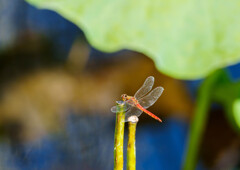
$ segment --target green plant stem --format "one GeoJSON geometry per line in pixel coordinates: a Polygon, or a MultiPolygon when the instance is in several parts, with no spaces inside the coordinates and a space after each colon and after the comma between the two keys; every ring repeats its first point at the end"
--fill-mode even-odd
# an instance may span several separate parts
{"type": "Polygon", "coordinates": [[[128,123],[129,129],[128,139],[127,152],[127,170],[135,170],[136,168],[136,153],[135,140],[136,128],[137,122],[130,122],[128,123]]]}
{"type": "Polygon", "coordinates": [[[210,106],[212,93],[215,83],[218,77],[220,72],[218,71],[217,71],[205,79],[200,88],[199,93],[197,99],[196,107],[194,113],[194,115],[190,128],[188,143],[187,147],[188,146],[186,154],[186,158],[183,167],[184,170],[194,170],[196,166],[197,160],[197,155],[199,150],[200,144],[205,127],[207,119],[208,114],[208,110],[210,106]]]}
{"type": "Polygon", "coordinates": [[[124,108],[124,104],[119,102],[117,102],[117,108],[118,112],[116,114],[116,122],[115,129],[114,146],[114,170],[122,170],[123,168],[123,150],[124,134],[125,116],[124,108]]]}

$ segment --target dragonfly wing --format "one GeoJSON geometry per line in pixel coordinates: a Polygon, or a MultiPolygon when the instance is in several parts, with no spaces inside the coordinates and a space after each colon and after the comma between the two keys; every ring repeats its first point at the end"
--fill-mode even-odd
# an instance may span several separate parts
{"type": "MultiPolygon", "coordinates": [[[[125,103],[125,108],[124,106],[123,111],[126,111],[130,109],[132,107],[127,103],[125,103]]],[[[117,106],[114,106],[111,108],[111,112],[115,113],[118,112],[118,107],[117,106]]]]}
{"type": "Polygon", "coordinates": [[[132,107],[126,112],[125,117],[125,122],[128,122],[128,118],[132,116],[136,116],[139,117],[142,113],[143,111],[135,107],[132,107]]]}
{"type": "Polygon", "coordinates": [[[141,88],[135,93],[134,97],[137,99],[139,99],[145,95],[152,89],[154,82],[154,78],[153,76],[149,76],[145,81],[141,88]]]}
{"type": "Polygon", "coordinates": [[[154,104],[161,95],[164,89],[162,88],[164,87],[157,87],[153,90],[147,95],[139,100],[139,104],[144,108],[146,109],[154,104]]]}

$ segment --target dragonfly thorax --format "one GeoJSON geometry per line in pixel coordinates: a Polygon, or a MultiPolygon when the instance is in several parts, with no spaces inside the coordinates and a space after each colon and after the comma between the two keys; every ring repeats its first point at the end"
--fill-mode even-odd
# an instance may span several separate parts
{"type": "Polygon", "coordinates": [[[134,98],[136,97],[125,95],[127,94],[124,94],[120,97],[122,97],[123,101],[125,101],[129,104],[133,106],[134,106],[139,102],[134,98]]]}
{"type": "Polygon", "coordinates": [[[136,107],[138,105],[138,101],[133,97],[130,98],[130,99],[126,101],[129,105],[136,107]]]}

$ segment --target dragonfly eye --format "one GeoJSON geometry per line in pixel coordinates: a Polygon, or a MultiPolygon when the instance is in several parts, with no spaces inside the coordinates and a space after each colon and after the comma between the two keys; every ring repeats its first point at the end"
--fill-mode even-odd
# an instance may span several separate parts
{"type": "Polygon", "coordinates": [[[124,93],[121,97],[124,99],[128,98],[127,97],[126,93],[125,95],[124,93]]]}

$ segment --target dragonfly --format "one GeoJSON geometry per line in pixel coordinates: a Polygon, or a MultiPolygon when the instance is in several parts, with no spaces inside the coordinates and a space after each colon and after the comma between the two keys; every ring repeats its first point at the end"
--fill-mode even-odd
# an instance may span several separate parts
{"type": "MultiPolygon", "coordinates": [[[[147,114],[160,122],[162,122],[162,120],[158,117],[146,109],[153,105],[158,99],[161,95],[164,89],[163,87],[157,87],[151,91],[152,88],[154,84],[154,78],[153,76],[149,76],[141,87],[135,94],[134,96],[130,96],[126,94],[121,95],[122,99],[123,100],[125,105],[124,110],[126,112],[125,117],[125,121],[128,122],[132,116],[136,116],[139,117],[143,112],[147,114]]],[[[117,111],[117,106],[113,106],[111,109],[112,112],[116,113],[117,111]]]]}

